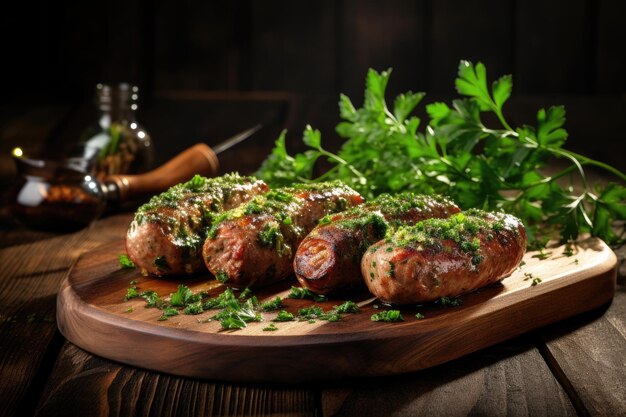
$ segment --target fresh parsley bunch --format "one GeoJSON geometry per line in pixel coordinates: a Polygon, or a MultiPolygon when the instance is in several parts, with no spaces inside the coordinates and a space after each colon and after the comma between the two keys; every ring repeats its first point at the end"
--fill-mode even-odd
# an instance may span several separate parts
{"type": "Polygon", "coordinates": [[[320,131],[307,126],[302,139],[309,149],[290,157],[285,146],[285,131],[280,136],[273,151],[255,174],[273,186],[284,186],[292,183],[340,179],[367,197],[404,191],[447,194],[465,209],[474,207],[489,210],[503,210],[517,216],[526,224],[532,242],[546,241],[557,231],[563,241],[576,239],[579,234],[588,232],[614,245],[624,241],[624,233],[617,235],[614,231],[614,223],[626,220],[626,175],[613,167],[562,148],[568,136],[564,128],[565,110],[561,105],[538,110],[536,126],[512,127],[505,118],[503,108],[512,91],[512,78],[509,74],[488,85],[486,68],[483,64],[461,61],[455,83],[457,91],[462,97],[449,104],[437,102],[426,105],[429,122],[423,131],[419,131],[421,120],[412,114],[425,95],[410,92],[397,96],[390,110],[384,98],[391,71],[368,70],[363,107],[357,109],[346,95],[341,95],[339,102],[341,121],[335,130],[346,140],[336,155],[322,148],[320,131]],[[611,183],[602,187],[589,185],[584,169],[589,164],[611,173],[621,184],[611,183]],[[545,169],[554,158],[564,159],[569,165],[559,172],[547,174],[545,169]],[[322,176],[314,177],[314,166],[320,158],[326,158],[332,166],[322,176]],[[498,122],[496,126],[488,126],[483,120],[484,113],[491,113],[498,122]],[[576,174],[580,179],[582,190],[575,190],[571,182],[576,174]]]}

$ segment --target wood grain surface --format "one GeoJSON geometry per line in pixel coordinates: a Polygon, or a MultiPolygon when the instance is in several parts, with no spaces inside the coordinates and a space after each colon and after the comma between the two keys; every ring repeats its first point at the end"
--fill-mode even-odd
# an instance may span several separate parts
{"type": "MultiPolygon", "coordinates": [[[[180,282],[196,291],[205,290],[217,295],[223,288],[205,275],[190,279],[165,280],[142,276],[136,271],[120,270],[116,255],[124,252],[123,241],[111,243],[83,255],[76,264],[63,284],[57,299],[57,322],[63,335],[77,345],[93,353],[128,364],[178,375],[234,381],[258,381],[291,382],[396,374],[432,367],[545,325],[600,306],[611,300],[615,291],[616,261],[615,254],[598,239],[589,239],[576,244],[573,256],[563,255],[564,247],[551,248],[550,259],[540,260],[533,251],[525,256],[525,264],[500,283],[463,297],[463,305],[455,308],[428,306],[402,309],[406,320],[401,323],[374,323],[369,319],[378,306],[365,294],[356,294],[351,299],[361,304],[361,314],[345,315],[339,323],[297,321],[277,324],[278,331],[266,332],[262,330],[276,313],[265,313],[265,323],[253,323],[239,331],[222,331],[218,322],[205,320],[216,312],[206,312],[200,315],[179,315],[162,322],[157,320],[161,313],[158,309],[146,309],[143,300],[123,301],[130,281],[137,281],[138,290],[155,290],[161,297],[173,293],[180,282]],[[529,275],[541,278],[542,283],[532,286],[529,275]],[[426,319],[415,319],[416,311],[422,312],[426,319]]],[[[286,297],[291,281],[255,293],[262,302],[278,296],[286,297]]],[[[304,300],[284,299],[285,309],[294,313],[313,302],[304,300]]],[[[326,311],[345,300],[329,300],[318,304],[326,311]]]]}

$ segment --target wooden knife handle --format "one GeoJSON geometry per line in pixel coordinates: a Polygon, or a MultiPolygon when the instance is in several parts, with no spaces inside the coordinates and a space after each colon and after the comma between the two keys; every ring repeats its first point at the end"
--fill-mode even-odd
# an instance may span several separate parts
{"type": "Polygon", "coordinates": [[[143,195],[159,193],[176,184],[189,180],[196,174],[207,176],[215,176],[219,169],[218,158],[211,148],[205,144],[200,143],[190,147],[159,167],[144,174],[132,175],[113,175],[106,178],[105,182],[108,187],[112,186],[117,189],[119,202],[124,202],[143,195]]]}

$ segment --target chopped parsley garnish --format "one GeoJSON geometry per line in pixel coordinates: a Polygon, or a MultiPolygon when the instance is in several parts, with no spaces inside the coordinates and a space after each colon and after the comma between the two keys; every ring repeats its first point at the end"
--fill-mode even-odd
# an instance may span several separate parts
{"type": "Polygon", "coordinates": [[[317,294],[313,292],[306,288],[292,286],[288,295],[288,298],[299,299],[311,299],[317,302],[326,301],[327,298],[323,295],[317,294]]]}
{"type": "Polygon", "coordinates": [[[181,307],[186,306],[193,294],[191,290],[187,286],[180,284],[176,292],[171,294],[170,295],[170,305],[177,307],[181,307]]]}
{"type": "Polygon", "coordinates": [[[276,298],[270,301],[265,302],[261,304],[261,310],[266,311],[264,312],[274,311],[279,309],[283,307],[282,300],[278,295],[276,298]]]}
{"type": "Polygon", "coordinates": [[[217,280],[223,283],[226,283],[230,278],[228,274],[225,271],[221,270],[223,271],[218,271],[215,277],[217,280]]]}
{"type": "Polygon", "coordinates": [[[371,320],[376,322],[380,321],[385,322],[400,322],[405,320],[399,310],[386,310],[376,313],[371,316],[371,320]]]}
{"type": "Polygon", "coordinates": [[[451,298],[444,296],[437,300],[435,303],[442,307],[446,308],[449,307],[456,307],[462,305],[462,299],[460,298],[451,298]]]}
{"type": "Polygon", "coordinates": [[[272,321],[279,322],[285,322],[292,321],[296,318],[295,317],[292,313],[290,313],[282,309],[272,321]]]}
{"type": "Polygon", "coordinates": [[[127,290],[127,292],[124,298],[125,302],[129,300],[140,296],[139,291],[138,293],[137,288],[135,285],[131,285],[127,290]]]}
{"type": "Polygon", "coordinates": [[[274,331],[278,330],[274,323],[270,323],[268,326],[263,328],[262,330],[265,331],[274,331]]]}
{"type": "Polygon", "coordinates": [[[125,311],[126,313],[130,313],[134,311],[134,309],[131,305],[131,307],[128,307],[125,311]]]}
{"type": "Polygon", "coordinates": [[[415,314],[415,318],[418,319],[423,319],[426,317],[421,313],[419,312],[415,314]]]}
{"type": "Polygon", "coordinates": [[[355,302],[351,301],[347,301],[342,304],[334,307],[333,310],[338,313],[341,314],[354,314],[359,313],[360,310],[358,306],[355,302]]]}
{"type": "Polygon", "coordinates": [[[121,269],[133,269],[136,267],[133,261],[125,254],[119,254],[118,257],[119,264],[121,269]]]}
{"type": "Polygon", "coordinates": [[[543,247],[539,249],[539,253],[532,255],[533,258],[537,258],[540,260],[544,260],[548,258],[552,255],[552,252],[546,252],[544,247],[543,249],[543,247]]]}
{"type": "Polygon", "coordinates": [[[163,309],[162,315],[158,318],[158,321],[164,321],[168,319],[170,317],[175,316],[179,314],[178,310],[172,307],[165,307],[167,308],[163,309]]]}
{"type": "Polygon", "coordinates": [[[184,310],[184,313],[190,315],[195,315],[199,314],[203,312],[203,308],[201,300],[187,305],[184,310]]]}
{"type": "Polygon", "coordinates": [[[531,286],[535,286],[542,282],[542,279],[538,277],[537,277],[533,278],[533,279],[531,283],[531,286]]]}

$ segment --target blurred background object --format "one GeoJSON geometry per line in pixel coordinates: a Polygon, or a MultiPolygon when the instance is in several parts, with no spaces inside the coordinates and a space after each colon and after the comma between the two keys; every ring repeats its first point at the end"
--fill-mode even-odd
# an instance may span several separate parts
{"type": "Polygon", "coordinates": [[[323,131],[325,143],[340,142],[333,129],[339,119],[336,103],[340,92],[361,103],[364,77],[368,68],[394,68],[388,91],[389,97],[408,90],[428,92],[425,102],[455,98],[454,81],[459,59],[485,62],[491,80],[505,74],[513,74],[513,96],[505,110],[512,124],[534,123],[537,108],[560,104],[567,106],[569,139],[565,146],[625,170],[626,136],[619,123],[626,115],[626,27],[623,23],[626,3],[619,0],[586,0],[539,2],[524,0],[481,0],[470,2],[455,0],[393,0],[383,3],[372,0],[331,0],[292,2],[283,0],[155,1],[140,0],[79,2],[40,0],[28,3],[12,2],[0,16],[0,41],[5,58],[4,83],[0,97],[1,178],[15,172],[8,160],[11,149],[40,140],[50,152],[66,150],[81,135],[95,84],[127,82],[139,86],[142,94],[139,118],[154,138],[157,165],[200,140],[217,141],[247,126],[262,123],[267,127],[256,142],[247,144],[243,152],[223,156],[223,170],[242,169],[249,172],[256,168],[283,127],[289,128],[288,145],[299,151],[301,132],[307,122],[323,131]]]}

